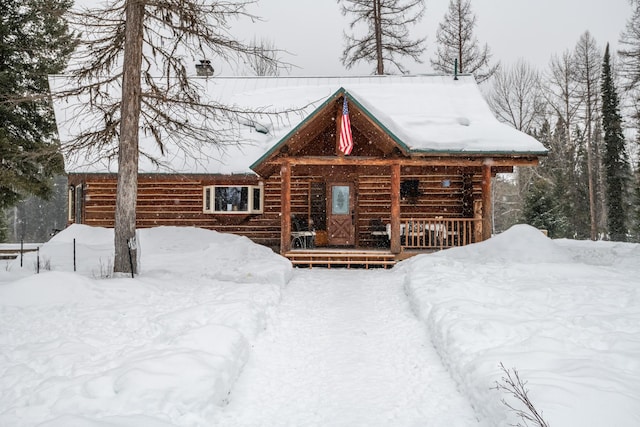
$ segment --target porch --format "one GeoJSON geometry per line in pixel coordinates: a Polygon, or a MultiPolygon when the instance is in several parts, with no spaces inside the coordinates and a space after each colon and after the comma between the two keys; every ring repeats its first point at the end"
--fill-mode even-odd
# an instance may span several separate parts
{"type": "MultiPolygon", "coordinates": [[[[400,252],[394,253],[390,250],[391,234],[391,224],[381,224],[370,231],[377,240],[376,248],[315,247],[315,232],[308,234],[304,244],[297,246],[292,244],[292,249],[284,253],[294,266],[312,267],[371,268],[391,268],[398,262],[416,255],[465,245],[482,240],[482,220],[462,218],[455,219],[433,218],[412,218],[400,222],[400,252]]],[[[295,233],[294,242],[300,238],[295,233]]]]}
{"type": "Polygon", "coordinates": [[[299,164],[300,160],[290,159],[290,163],[282,166],[280,177],[281,238],[280,253],[284,255],[299,249],[319,251],[341,249],[348,251],[385,250],[397,257],[409,251],[431,251],[466,245],[486,239],[489,200],[491,178],[496,168],[479,162],[478,166],[456,164],[448,159],[437,163],[424,159],[420,165],[410,164],[405,166],[401,160],[386,164],[370,159],[341,159],[336,162],[348,164],[329,168],[324,165],[299,164]]]}

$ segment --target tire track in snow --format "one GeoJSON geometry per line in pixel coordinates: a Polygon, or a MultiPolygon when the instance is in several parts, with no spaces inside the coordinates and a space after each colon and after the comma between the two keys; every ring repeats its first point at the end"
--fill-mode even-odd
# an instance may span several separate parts
{"type": "Polygon", "coordinates": [[[383,270],[354,270],[296,269],[293,278],[284,292],[282,301],[267,329],[256,342],[253,353],[230,397],[230,404],[215,417],[215,426],[310,426],[422,426],[437,427],[478,426],[477,421],[468,402],[457,390],[428,338],[426,330],[412,313],[402,286],[402,275],[383,270]]]}

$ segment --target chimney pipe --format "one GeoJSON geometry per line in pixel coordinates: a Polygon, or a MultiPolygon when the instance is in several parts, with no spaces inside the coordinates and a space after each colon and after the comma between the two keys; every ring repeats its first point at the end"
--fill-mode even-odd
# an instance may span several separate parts
{"type": "Polygon", "coordinates": [[[214,70],[212,66],[211,65],[211,61],[209,60],[203,59],[205,60],[200,60],[200,64],[196,64],[196,72],[197,76],[201,76],[208,77],[213,76],[214,72],[214,70]]]}

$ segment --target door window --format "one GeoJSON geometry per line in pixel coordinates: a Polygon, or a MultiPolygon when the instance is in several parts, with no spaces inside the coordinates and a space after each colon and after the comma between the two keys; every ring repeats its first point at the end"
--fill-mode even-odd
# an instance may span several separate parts
{"type": "Polygon", "coordinates": [[[349,214],[349,191],[350,187],[343,185],[336,185],[332,187],[332,213],[338,215],[345,214],[349,214]]]}

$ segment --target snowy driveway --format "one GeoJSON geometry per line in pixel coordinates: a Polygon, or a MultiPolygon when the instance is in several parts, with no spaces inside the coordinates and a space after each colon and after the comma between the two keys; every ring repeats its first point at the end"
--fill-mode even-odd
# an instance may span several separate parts
{"type": "Polygon", "coordinates": [[[214,425],[229,426],[431,426],[469,426],[478,424],[468,401],[459,393],[428,338],[426,330],[412,312],[402,286],[402,275],[386,271],[296,269],[293,277],[283,294],[283,299],[267,329],[257,340],[251,357],[232,392],[229,405],[221,411],[214,425]]]}

